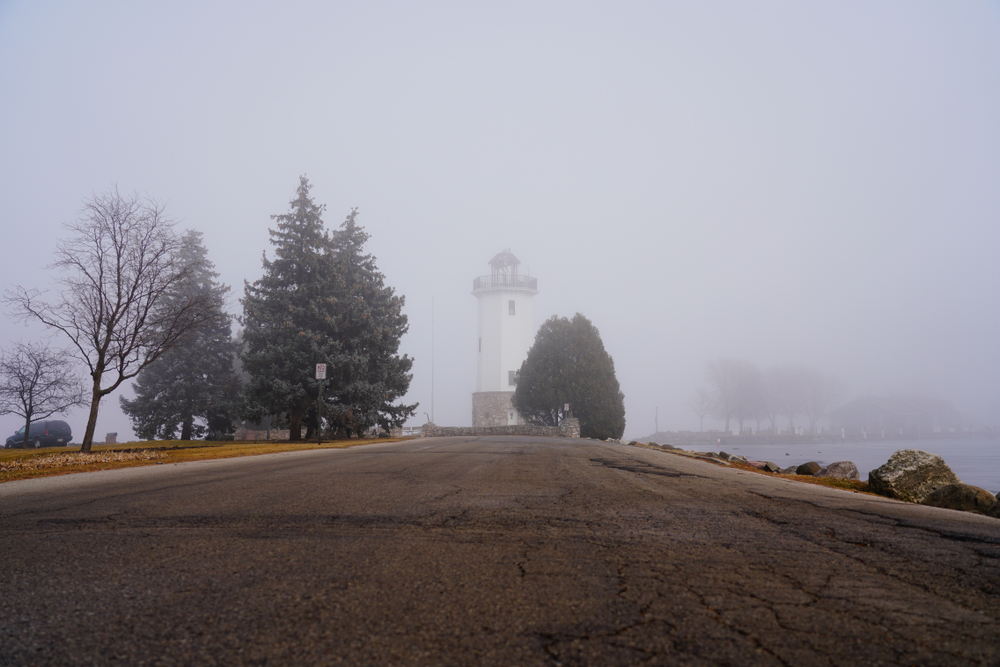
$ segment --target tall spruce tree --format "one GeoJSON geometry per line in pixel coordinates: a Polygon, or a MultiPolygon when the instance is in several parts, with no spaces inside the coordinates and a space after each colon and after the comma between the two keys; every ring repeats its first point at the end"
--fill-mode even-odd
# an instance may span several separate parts
{"type": "Polygon", "coordinates": [[[385,285],[383,274],[378,271],[375,257],[364,253],[364,246],[370,236],[356,223],[357,211],[353,209],[339,230],[333,234],[334,257],[341,317],[332,342],[333,352],[330,363],[334,373],[331,383],[331,390],[325,398],[324,413],[330,416],[331,423],[339,433],[363,432],[377,425],[387,430],[398,426],[415,413],[416,405],[395,404],[408,390],[413,359],[398,354],[400,339],[408,329],[407,318],[402,312],[404,297],[395,295],[393,288],[385,285]]]}
{"type": "Polygon", "coordinates": [[[232,417],[238,398],[238,383],[233,366],[235,347],[231,337],[231,317],[225,310],[229,287],[218,282],[218,276],[203,244],[201,232],[188,230],[181,240],[180,259],[190,269],[168,299],[188,299],[193,292],[205,299],[210,315],[178,345],[168,350],[138,374],[134,385],[135,399],[120,398],[121,407],[131,421],[137,436],[147,439],[159,438],[188,440],[205,435],[217,437],[231,431],[232,417]]]}
{"type": "Polygon", "coordinates": [[[303,176],[288,214],[271,216],[278,228],[270,231],[275,260],[263,259],[264,276],[245,287],[243,325],[243,370],[250,376],[245,393],[247,418],[255,419],[274,414],[290,428],[290,439],[300,440],[303,425],[311,431],[316,419],[318,388],[313,369],[317,363],[327,363],[323,414],[338,431],[347,435],[379,425],[386,429],[401,425],[417,406],[393,404],[408,390],[412,358],[397,355],[400,338],[407,330],[407,318],[402,313],[403,297],[395,295],[375,266],[375,258],[362,252],[369,235],[354,222],[358,212],[352,211],[340,229],[328,234],[322,223],[323,206],[315,205],[309,194],[312,185],[303,176]]]}
{"type": "Polygon", "coordinates": [[[554,316],[540,326],[533,345],[519,371],[512,401],[515,408],[529,423],[557,426],[564,416],[564,405],[569,403],[572,414],[580,420],[581,436],[601,439],[620,438],[624,431],[625,421],[624,397],[615,374],[613,359],[606,351],[597,328],[585,317],[578,313],[571,320],[554,316]]]}

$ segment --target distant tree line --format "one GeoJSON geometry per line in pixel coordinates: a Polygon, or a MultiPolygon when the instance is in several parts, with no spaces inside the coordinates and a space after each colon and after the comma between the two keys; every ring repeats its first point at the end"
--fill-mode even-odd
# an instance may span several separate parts
{"type": "Polygon", "coordinates": [[[728,432],[734,422],[741,433],[748,424],[754,423],[756,432],[769,431],[776,434],[780,416],[786,420],[788,430],[794,433],[796,420],[802,418],[808,425],[809,433],[815,433],[820,420],[843,393],[843,384],[837,377],[809,367],[798,365],[761,368],[746,360],[733,358],[719,358],[708,363],[706,369],[707,386],[697,387],[688,404],[689,409],[698,416],[704,431],[704,417],[712,417],[724,422],[724,430],[728,432]]]}
{"type": "Polygon", "coordinates": [[[59,244],[53,268],[58,271],[56,294],[16,286],[5,293],[5,302],[16,318],[39,321],[68,340],[68,350],[20,344],[0,355],[0,411],[17,413],[28,422],[88,401],[91,407],[81,449],[91,450],[101,400],[134,377],[135,399],[119,398],[138,436],[145,438],[217,438],[233,432],[238,420],[263,420],[290,429],[291,440],[316,434],[317,427],[336,437],[401,426],[418,406],[397,403],[410,387],[412,359],[398,353],[399,341],[408,328],[403,298],[386,285],[373,256],[363,251],[369,236],[356,222],[357,210],[351,211],[339,230],[327,231],[322,220],[323,207],[312,203],[309,180],[302,177],[289,213],[272,216],[277,228],[270,230],[275,259],[263,259],[264,277],[244,287],[242,331],[232,337],[233,316],[226,311],[229,287],[220,283],[197,230],[178,235],[159,202],[121,194],[116,187],[87,201],[80,219],[65,226],[71,235],[59,244]],[[88,400],[67,360],[82,362],[91,378],[88,400]],[[325,363],[330,371],[322,385],[313,377],[316,364],[325,363]]]}

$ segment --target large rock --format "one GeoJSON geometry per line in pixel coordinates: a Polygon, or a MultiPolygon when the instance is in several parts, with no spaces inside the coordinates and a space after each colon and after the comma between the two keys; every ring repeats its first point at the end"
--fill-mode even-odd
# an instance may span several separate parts
{"type": "Polygon", "coordinates": [[[987,513],[987,515],[991,517],[1000,518],[1000,491],[996,496],[997,501],[987,513]]]}
{"type": "Polygon", "coordinates": [[[860,480],[859,472],[855,464],[850,461],[837,461],[821,469],[816,475],[818,477],[826,477],[850,480],[860,480]]]}
{"type": "Polygon", "coordinates": [[[812,476],[821,471],[821,466],[816,462],[812,461],[798,466],[797,467],[794,474],[801,475],[807,475],[812,476]]]}
{"type": "Polygon", "coordinates": [[[868,481],[870,491],[885,496],[911,502],[920,502],[937,488],[950,484],[962,483],[941,457],[921,450],[897,450],[885,464],[870,472],[868,481]]]}
{"type": "Polygon", "coordinates": [[[993,494],[982,488],[962,483],[955,483],[939,487],[924,498],[920,504],[956,510],[988,514],[992,507],[997,504],[997,499],[993,494]]]}

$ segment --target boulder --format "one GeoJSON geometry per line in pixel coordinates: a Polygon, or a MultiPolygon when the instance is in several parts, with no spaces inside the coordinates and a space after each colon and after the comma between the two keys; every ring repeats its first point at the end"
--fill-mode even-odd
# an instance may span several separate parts
{"type": "Polygon", "coordinates": [[[859,472],[855,464],[850,461],[837,461],[821,469],[815,476],[820,477],[826,477],[851,480],[860,480],[859,472]]]}
{"type": "Polygon", "coordinates": [[[910,502],[920,502],[937,488],[950,484],[957,484],[962,482],[947,465],[941,457],[921,450],[906,449],[896,451],[885,464],[869,473],[869,488],[873,493],[910,502]]]}
{"type": "Polygon", "coordinates": [[[723,451],[720,451],[718,455],[720,459],[725,460],[730,460],[731,456],[727,453],[723,451]]]}
{"type": "Polygon", "coordinates": [[[991,517],[1000,518],[1000,492],[997,495],[997,501],[986,514],[991,517]]]}
{"type": "Polygon", "coordinates": [[[781,471],[780,467],[774,463],[767,461],[769,462],[764,462],[764,466],[761,468],[766,472],[777,473],[781,471]]]}
{"type": "Polygon", "coordinates": [[[946,485],[938,488],[929,494],[922,500],[921,504],[949,509],[987,514],[997,502],[996,497],[985,489],[962,483],[955,483],[946,485]]]}
{"type": "Polygon", "coordinates": [[[796,472],[797,466],[788,466],[790,467],[782,468],[780,472],[783,474],[796,474],[796,472]]]}
{"type": "Polygon", "coordinates": [[[812,461],[800,465],[795,469],[795,474],[800,475],[807,475],[811,476],[821,471],[822,467],[816,462],[812,461]]]}

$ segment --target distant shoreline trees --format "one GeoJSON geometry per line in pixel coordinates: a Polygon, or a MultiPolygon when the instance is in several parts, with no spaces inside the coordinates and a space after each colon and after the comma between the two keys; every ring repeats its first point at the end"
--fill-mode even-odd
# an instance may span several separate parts
{"type": "Polygon", "coordinates": [[[688,405],[697,413],[702,410],[723,421],[725,431],[730,431],[730,423],[735,420],[741,433],[747,421],[756,421],[758,433],[766,420],[772,433],[776,431],[778,416],[787,417],[790,432],[795,432],[795,417],[804,416],[808,420],[810,433],[815,433],[820,419],[827,414],[834,402],[843,394],[843,383],[835,376],[810,368],[798,365],[766,368],[763,372],[755,365],[743,359],[719,358],[706,364],[707,389],[699,389],[702,402],[688,405]]]}

